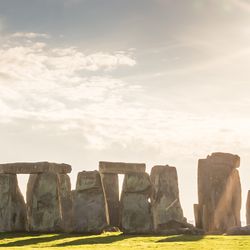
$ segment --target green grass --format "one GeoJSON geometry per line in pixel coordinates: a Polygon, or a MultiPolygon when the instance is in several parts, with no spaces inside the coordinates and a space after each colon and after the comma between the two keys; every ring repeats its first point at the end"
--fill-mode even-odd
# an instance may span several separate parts
{"type": "Polygon", "coordinates": [[[172,250],[225,250],[250,249],[250,236],[171,236],[127,236],[117,233],[108,233],[100,235],[91,236],[87,236],[68,234],[47,234],[43,235],[35,234],[10,234],[2,233],[0,236],[0,248],[12,250],[15,249],[45,249],[56,250],[75,249],[73,250],[82,249],[121,250],[143,249],[172,250]]]}

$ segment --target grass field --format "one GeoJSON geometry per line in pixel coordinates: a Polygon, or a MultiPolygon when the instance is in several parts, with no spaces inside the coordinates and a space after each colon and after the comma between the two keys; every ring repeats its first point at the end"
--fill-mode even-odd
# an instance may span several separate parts
{"type": "Polygon", "coordinates": [[[49,249],[53,250],[62,249],[60,250],[69,249],[91,249],[114,250],[150,249],[165,250],[189,250],[193,249],[198,250],[225,250],[250,249],[250,236],[181,236],[127,236],[117,233],[106,233],[106,234],[91,236],[86,236],[67,234],[48,234],[44,235],[12,234],[0,234],[0,247],[4,249],[49,249]]]}

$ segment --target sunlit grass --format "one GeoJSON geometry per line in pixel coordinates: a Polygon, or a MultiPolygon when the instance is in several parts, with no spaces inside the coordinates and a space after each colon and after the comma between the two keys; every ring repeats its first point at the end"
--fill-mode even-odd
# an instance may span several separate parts
{"type": "Polygon", "coordinates": [[[250,249],[250,236],[174,236],[127,236],[117,233],[108,233],[100,235],[88,236],[69,234],[47,234],[43,235],[35,234],[2,234],[0,236],[0,247],[4,249],[42,249],[44,250],[49,249],[53,250],[62,249],[60,250],[69,249],[94,249],[119,250],[144,249],[184,250],[193,250],[191,249],[200,250],[225,250],[250,249]]]}

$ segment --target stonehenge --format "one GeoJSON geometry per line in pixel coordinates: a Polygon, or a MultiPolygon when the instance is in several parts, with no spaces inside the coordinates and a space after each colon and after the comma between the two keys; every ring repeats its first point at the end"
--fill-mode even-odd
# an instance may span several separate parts
{"type": "Polygon", "coordinates": [[[78,173],[75,190],[72,190],[69,174],[72,170],[71,165],[46,162],[22,163],[14,163],[0,164],[0,232],[36,232],[40,233],[61,232],[69,232],[95,234],[118,227],[122,232],[129,234],[196,234],[205,233],[250,234],[250,192],[249,190],[246,206],[246,215],[247,227],[241,227],[240,215],[241,205],[241,184],[238,169],[240,165],[240,156],[231,154],[216,152],[198,161],[198,203],[194,205],[195,226],[189,224],[184,216],[179,195],[177,168],[166,165],[157,165],[152,167],[150,175],[146,171],[146,165],[141,163],[107,162],[103,161],[99,162],[99,169],[94,171],[82,171],[78,173]],[[30,174],[26,192],[26,203],[18,185],[17,174],[30,174]],[[119,174],[124,175],[122,190],[119,192],[119,174]]]}
{"type": "Polygon", "coordinates": [[[213,153],[205,159],[200,159],[198,163],[198,202],[200,203],[194,205],[194,210],[196,223],[196,227],[202,229],[206,232],[225,233],[230,227],[240,227],[241,225],[240,217],[241,201],[241,186],[238,168],[240,164],[240,159],[238,155],[236,155],[225,153],[213,153]]]}

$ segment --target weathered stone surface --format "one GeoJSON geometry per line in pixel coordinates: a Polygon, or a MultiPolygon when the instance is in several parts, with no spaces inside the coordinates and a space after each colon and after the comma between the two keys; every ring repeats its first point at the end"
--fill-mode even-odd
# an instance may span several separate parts
{"type": "Polygon", "coordinates": [[[101,233],[108,224],[109,223],[107,210],[107,206],[101,181],[100,175],[98,171],[85,171],[78,173],[76,189],[73,193],[73,232],[94,233],[101,233]]]}
{"type": "Polygon", "coordinates": [[[198,199],[201,210],[200,211],[202,218],[202,228],[207,232],[216,232],[221,233],[225,232],[229,227],[240,226],[241,193],[241,187],[239,174],[237,169],[239,162],[238,156],[225,154],[225,161],[223,161],[224,157],[224,153],[216,153],[216,155],[213,154],[205,159],[199,160],[198,171],[198,199]]]}
{"type": "Polygon", "coordinates": [[[250,189],[248,192],[246,206],[246,221],[247,225],[250,225],[250,189]]]}
{"type": "Polygon", "coordinates": [[[138,173],[145,172],[146,166],[144,163],[131,163],[113,162],[106,162],[103,161],[99,162],[99,169],[100,173],[106,173],[121,174],[134,173],[138,173]]]}
{"type": "Polygon", "coordinates": [[[22,195],[18,186],[17,177],[15,174],[0,174],[0,232],[10,232],[27,231],[27,221],[26,206],[22,195]]]}
{"type": "Polygon", "coordinates": [[[149,176],[147,173],[131,173],[125,175],[121,197],[121,229],[124,233],[137,234],[144,233],[148,233],[152,232],[153,228],[151,208],[149,201],[148,201],[150,196],[151,190],[151,184],[149,176]]]}
{"type": "Polygon", "coordinates": [[[57,173],[46,172],[48,173],[36,174],[32,174],[29,179],[27,189],[27,210],[28,216],[29,230],[35,232],[56,232],[62,230],[62,220],[61,205],[59,187],[59,177],[57,173]]]}
{"type": "Polygon", "coordinates": [[[71,184],[69,176],[66,174],[59,174],[59,190],[61,206],[62,222],[62,230],[66,232],[68,232],[72,231],[72,224],[73,212],[72,201],[71,184]]]}
{"type": "Polygon", "coordinates": [[[12,163],[0,164],[0,173],[19,174],[34,174],[48,172],[52,172],[64,174],[72,172],[71,171],[71,166],[67,164],[61,164],[46,162],[27,163],[21,162],[17,162],[19,163],[12,163]]]}
{"type": "Polygon", "coordinates": [[[123,192],[128,193],[146,193],[146,194],[150,192],[152,188],[152,185],[149,177],[147,173],[141,173],[139,174],[129,174],[125,176],[123,184],[123,192]]]}
{"type": "Polygon", "coordinates": [[[101,177],[105,194],[108,208],[109,220],[110,225],[114,227],[118,227],[119,225],[119,212],[120,208],[119,195],[119,188],[118,175],[116,174],[101,174],[101,177]]]}
{"type": "Polygon", "coordinates": [[[212,153],[210,157],[209,155],[207,158],[208,162],[209,160],[213,165],[217,164],[231,166],[233,168],[238,168],[240,165],[240,157],[237,155],[232,154],[228,153],[215,152],[217,153],[212,153]]]}
{"type": "Polygon", "coordinates": [[[151,180],[153,187],[153,192],[151,197],[152,209],[154,221],[154,229],[157,233],[161,230],[160,225],[167,223],[172,220],[182,222],[186,221],[183,215],[183,211],[180,203],[179,196],[178,179],[176,169],[175,167],[165,166],[154,166],[151,171],[151,180]]]}

